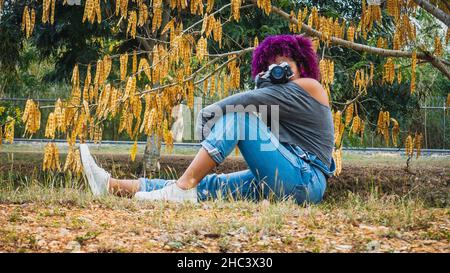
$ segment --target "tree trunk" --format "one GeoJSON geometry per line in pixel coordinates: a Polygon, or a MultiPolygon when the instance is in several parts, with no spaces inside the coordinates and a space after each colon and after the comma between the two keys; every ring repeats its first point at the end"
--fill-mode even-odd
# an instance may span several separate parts
{"type": "MultiPolygon", "coordinates": [[[[147,137],[146,145],[143,158],[143,171],[144,177],[148,175],[154,176],[159,173],[160,169],[160,160],[161,142],[155,134],[152,134],[147,137]]],[[[169,4],[167,0],[164,0],[162,4],[163,13],[162,18],[162,28],[169,22],[170,18],[170,9],[166,8],[169,4]]],[[[148,24],[145,26],[146,30],[145,32],[149,36],[154,36],[160,40],[167,41],[168,38],[166,33],[160,36],[157,29],[155,33],[152,33],[148,24]]],[[[142,44],[147,51],[151,51],[156,41],[152,40],[139,39],[142,44]]],[[[151,55],[149,52],[150,62],[151,60],[151,55]]]]}
{"type": "Polygon", "coordinates": [[[146,145],[143,158],[143,166],[144,176],[145,178],[148,174],[152,177],[159,173],[160,169],[160,148],[161,146],[159,144],[158,137],[154,134],[147,137],[146,145]]]}

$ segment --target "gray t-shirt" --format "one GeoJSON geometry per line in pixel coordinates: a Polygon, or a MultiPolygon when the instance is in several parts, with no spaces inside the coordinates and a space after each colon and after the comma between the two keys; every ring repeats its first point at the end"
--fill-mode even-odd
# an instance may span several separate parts
{"type": "Polygon", "coordinates": [[[258,82],[258,88],[256,89],[238,93],[223,99],[202,109],[198,116],[196,132],[203,140],[207,135],[205,128],[219,118],[217,111],[218,106],[224,114],[230,110],[228,106],[233,106],[240,105],[244,107],[231,107],[238,111],[248,111],[250,105],[255,105],[257,111],[261,105],[267,106],[268,110],[267,120],[271,121],[270,110],[271,105],[278,105],[279,122],[278,135],[280,143],[285,143],[298,145],[304,150],[314,154],[326,165],[330,168],[334,143],[334,128],[331,109],[319,102],[297,84],[291,81],[284,84],[273,84],[267,79],[258,82]]]}

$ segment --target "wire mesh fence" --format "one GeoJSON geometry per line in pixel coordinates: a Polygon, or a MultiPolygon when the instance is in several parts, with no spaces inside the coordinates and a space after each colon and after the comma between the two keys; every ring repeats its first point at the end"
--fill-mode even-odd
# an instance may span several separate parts
{"type": "MultiPolygon", "coordinates": [[[[421,104],[419,109],[420,125],[417,130],[423,133],[423,149],[450,149],[450,131],[449,108],[444,97],[440,97],[427,98],[425,103],[421,104]]],[[[196,121],[196,117],[202,108],[214,102],[214,99],[203,97],[196,97],[193,109],[189,109],[185,104],[181,104],[182,110],[179,108],[172,113],[174,120],[182,118],[183,120],[182,136],[177,138],[175,142],[195,143],[199,142],[194,137],[196,121]]],[[[103,135],[103,140],[121,141],[126,141],[130,140],[126,134],[118,134],[117,129],[119,125],[119,118],[114,119],[109,119],[104,122],[103,135]]],[[[381,136],[372,131],[366,132],[363,142],[357,141],[347,142],[344,146],[375,148],[386,148],[381,136]]],[[[48,116],[52,111],[52,107],[57,99],[42,98],[44,99],[32,99],[36,102],[38,102],[41,107],[42,118],[41,123],[41,130],[32,138],[40,139],[44,138],[44,130],[46,121],[48,116]]],[[[18,111],[23,111],[27,98],[0,98],[0,106],[14,108],[18,111]]],[[[402,128],[399,137],[399,147],[402,147],[403,141],[407,136],[408,132],[408,128],[402,128]]],[[[19,138],[23,137],[24,126],[19,123],[16,128],[15,137],[19,138]]],[[[147,137],[143,136],[137,140],[144,141],[147,137]]]]}

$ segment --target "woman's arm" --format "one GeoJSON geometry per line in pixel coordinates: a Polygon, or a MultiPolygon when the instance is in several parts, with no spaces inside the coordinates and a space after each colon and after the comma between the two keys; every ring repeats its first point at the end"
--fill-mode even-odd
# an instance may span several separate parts
{"type": "Polygon", "coordinates": [[[261,105],[267,106],[268,112],[270,105],[280,105],[279,98],[274,93],[275,91],[270,82],[265,82],[258,85],[260,88],[239,93],[233,95],[225,98],[202,109],[197,117],[196,134],[197,139],[203,140],[209,133],[212,126],[221,116],[231,112],[259,112],[261,105]]]}

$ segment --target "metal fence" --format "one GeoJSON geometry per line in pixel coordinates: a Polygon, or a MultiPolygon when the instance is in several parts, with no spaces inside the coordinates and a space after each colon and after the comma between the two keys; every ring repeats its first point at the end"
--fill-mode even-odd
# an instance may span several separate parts
{"type": "MultiPolygon", "coordinates": [[[[450,122],[448,121],[450,109],[446,104],[446,98],[442,97],[434,97],[432,98],[427,98],[426,103],[420,105],[420,121],[422,128],[419,128],[419,131],[423,132],[423,149],[435,149],[446,150],[450,149],[450,122]]],[[[364,145],[367,148],[386,148],[379,144],[380,137],[375,134],[375,132],[371,132],[364,145]]],[[[16,106],[23,109],[27,98],[0,98],[0,106],[5,103],[16,106]]],[[[194,107],[195,109],[199,109],[215,101],[207,97],[200,100],[196,100],[194,107]]],[[[54,104],[56,100],[54,99],[32,99],[42,106],[50,106],[54,104]]],[[[51,108],[46,108],[44,107],[42,115],[42,126],[45,126],[46,117],[51,112],[51,108]]],[[[109,138],[109,140],[129,140],[125,138],[127,137],[119,136],[111,132],[105,136],[114,136],[109,138]]],[[[105,128],[104,132],[118,128],[113,126],[110,128],[105,128]]],[[[191,110],[191,120],[195,121],[194,112],[191,110]]],[[[192,133],[194,130],[194,122],[190,123],[192,133]]],[[[399,139],[403,139],[406,137],[402,132],[399,139]]],[[[42,135],[37,134],[35,138],[43,138],[42,135]]],[[[21,137],[19,128],[17,137],[21,137]]],[[[145,141],[144,137],[140,140],[145,141]]]]}
{"type": "Polygon", "coordinates": [[[450,149],[450,125],[448,121],[448,116],[450,107],[446,104],[446,97],[433,97],[427,99],[426,103],[420,106],[421,115],[423,119],[424,144],[424,148],[445,149],[450,149]]]}

